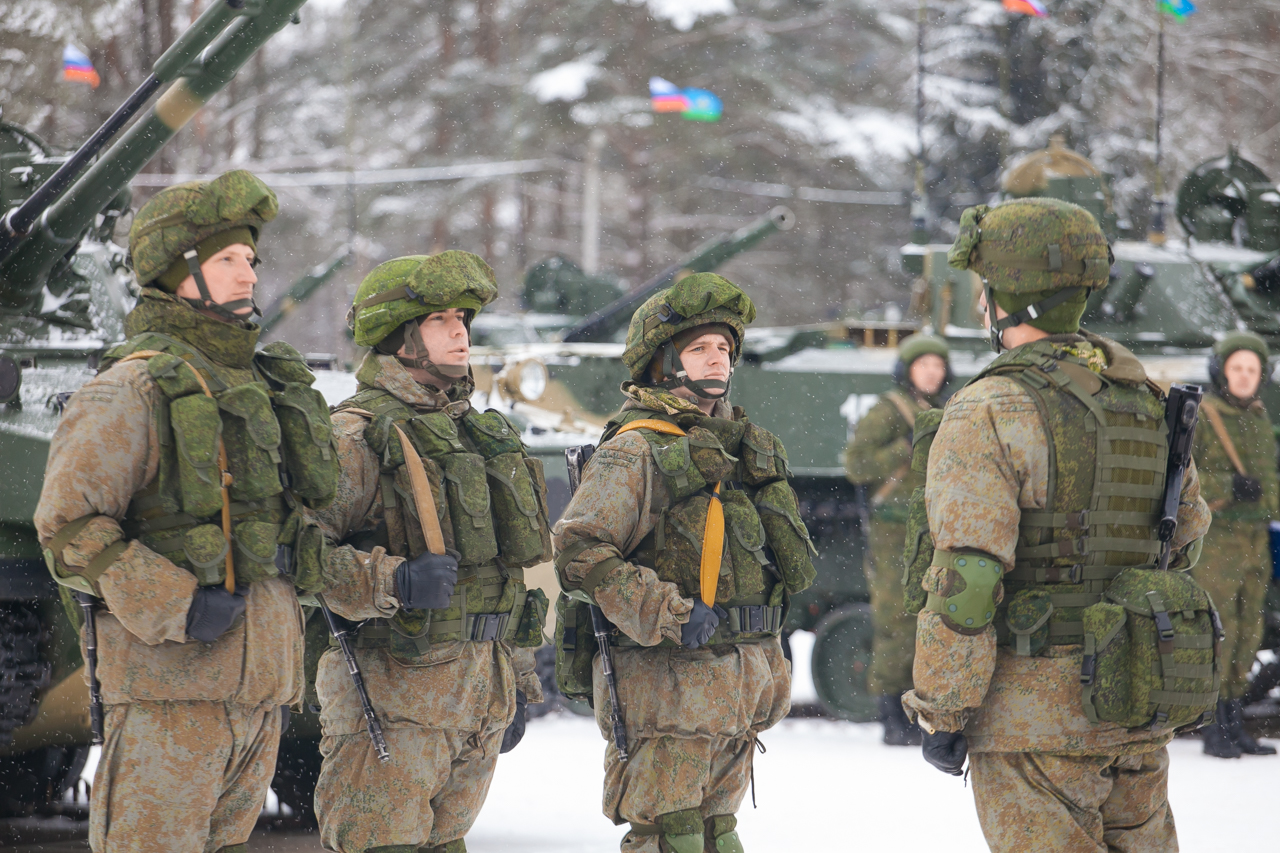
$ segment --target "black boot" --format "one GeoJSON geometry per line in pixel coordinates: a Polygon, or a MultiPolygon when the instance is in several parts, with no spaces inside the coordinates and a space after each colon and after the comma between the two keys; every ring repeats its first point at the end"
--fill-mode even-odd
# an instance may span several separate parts
{"type": "Polygon", "coordinates": [[[1243,754],[1254,755],[1275,755],[1277,752],[1276,748],[1258,743],[1245,729],[1243,723],[1243,705],[1240,699],[1227,700],[1227,725],[1231,738],[1243,754]]]}
{"type": "Polygon", "coordinates": [[[898,695],[878,696],[879,717],[884,726],[883,742],[888,745],[903,746],[921,745],[922,739],[921,729],[907,718],[898,695]]]}
{"type": "Polygon", "coordinates": [[[1221,699],[1218,703],[1214,721],[1202,729],[1203,747],[1204,754],[1220,758],[1239,758],[1242,754],[1241,748],[1232,737],[1230,729],[1228,702],[1221,699]]]}

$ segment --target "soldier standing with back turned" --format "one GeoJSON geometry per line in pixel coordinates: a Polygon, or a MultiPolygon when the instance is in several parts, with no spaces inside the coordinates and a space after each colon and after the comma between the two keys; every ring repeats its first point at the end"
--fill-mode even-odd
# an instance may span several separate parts
{"type": "Polygon", "coordinates": [[[316,589],[320,566],[304,546],[290,579],[276,567],[277,545],[300,530],[297,508],[331,499],[337,476],[328,409],[298,351],[278,341],[255,353],[259,328],[250,322],[259,230],[278,212],[275,194],[249,172],[233,171],[211,181],[177,185],[162,191],[137,212],[128,247],[142,297],[125,322],[129,341],[107,351],[100,374],[71,397],[53,439],[35,523],[54,578],[105,603],[96,618],[100,680],[106,707],[105,743],[93,784],[89,842],[96,853],[202,853],[242,851],[262,808],[274,770],[285,710],[303,697],[303,620],[293,587],[316,589]]]}
{"type": "Polygon", "coordinates": [[[1272,572],[1268,520],[1276,516],[1279,493],[1276,468],[1277,450],[1272,424],[1258,395],[1268,368],[1268,348],[1263,340],[1251,332],[1234,332],[1215,345],[1210,368],[1211,386],[1204,402],[1196,436],[1195,453],[1204,497],[1214,515],[1213,524],[1205,539],[1203,556],[1193,573],[1197,581],[1211,594],[1224,622],[1226,665],[1215,722],[1203,729],[1204,753],[1222,758],[1276,754],[1276,748],[1257,742],[1243,727],[1241,698],[1248,686],[1248,676],[1260,645],[1264,627],[1264,604],[1272,572]]]}
{"type": "Polygon", "coordinates": [[[540,590],[525,590],[523,568],[551,558],[542,463],[526,454],[519,431],[498,411],[478,412],[469,401],[475,385],[469,367],[471,320],[498,295],[493,272],[479,256],[459,251],[395,258],[376,267],[359,286],[350,318],[358,345],[372,347],[357,371],[358,393],[335,408],[334,421],[342,473],[337,498],[316,516],[329,544],[324,600],[335,613],[356,623],[356,656],[387,743],[389,761],[379,762],[344,656],[331,647],[321,659],[317,676],[324,760],[315,795],[323,846],[338,853],[465,853],[465,837],[484,803],[500,752],[510,751],[524,734],[526,703],[543,701],[531,649],[541,644],[546,599],[540,590]]]}
{"type": "MultiPolygon", "coordinates": [[[[727,401],[729,381],[755,308],[745,293],[720,275],[693,274],[650,298],[632,317],[623,359],[633,378],[621,387],[627,400],[584,469],[581,485],[554,530],[561,587],[592,600],[615,627],[612,652],[630,759],[624,761],[611,740],[605,755],[604,814],[617,824],[631,823],[620,848],[627,853],[742,853],[735,814],[748,788],[757,736],[783,718],[790,707],[790,672],[778,640],[787,597],[813,582],[808,536],[799,517],[782,444],[727,401]]],[[[603,734],[610,734],[610,698],[598,655],[594,662],[594,706],[603,734]]]]}
{"type": "Polygon", "coordinates": [[[1007,350],[950,399],[928,454],[926,502],[935,551],[922,585],[930,595],[918,618],[913,685],[902,702],[925,730],[923,757],[940,770],[959,776],[968,753],[979,821],[992,851],[1170,851],[1178,845],[1167,797],[1168,744],[1174,726],[1203,719],[1217,694],[1213,674],[1214,623],[1208,598],[1184,575],[1211,520],[1192,465],[1183,479],[1168,572],[1158,570],[1164,550],[1156,531],[1163,510],[1167,444],[1164,397],[1132,354],[1116,343],[1078,330],[1088,295],[1108,282],[1109,250],[1098,223],[1081,207],[1051,199],[1029,199],[967,209],[948,260],[981,276],[993,348],[1007,350]]]}
{"type": "Polygon", "coordinates": [[[902,343],[894,370],[895,385],[859,421],[844,456],[846,474],[850,482],[865,486],[870,519],[868,538],[870,553],[863,563],[870,590],[873,624],[872,659],[867,674],[868,689],[877,699],[886,745],[919,745],[921,729],[906,718],[900,696],[911,687],[916,618],[903,608],[903,543],[906,537],[907,506],[914,491],[924,485],[924,476],[911,471],[912,437],[917,413],[941,405],[941,397],[949,372],[947,343],[931,335],[915,334],[902,343]]]}

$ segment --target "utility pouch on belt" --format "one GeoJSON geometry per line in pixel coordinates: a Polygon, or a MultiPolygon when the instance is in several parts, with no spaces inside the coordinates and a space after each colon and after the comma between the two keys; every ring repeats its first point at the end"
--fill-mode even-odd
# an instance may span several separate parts
{"type": "Polygon", "coordinates": [[[590,604],[561,592],[556,601],[557,620],[554,639],[556,659],[555,668],[557,688],[569,699],[591,703],[593,699],[592,661],[599,648],[594,634],[590,614],[590,604]]]}
{"type": "Polygon", "coordinates": [[[1170,729],[1209,721],[1217,704],[1222,663],[1220,647],[1223,634],[1219,617],[1208,594],[1186,573],[1129,568],[1122,571],[1109,586],[1102,601],[1084,609],[1084,653],[1081,675],[1083,710],[1092,722],[1105,721],[1132,728],[1170,729]]]}
{"type": "Polygon", "coordinates": [[[285,557],[284,564],[277,567],[291,577],[295,587],[303,592],[314,593],[323,589],[325,584],[323,574],[331,549],[320,528],[295,510],[288,518],[280,531],[277,542],[285,557]]]}
{"type": "Polygon", "coordinates": [[[549,608],[549,601],[545,593],[539,588],[534,587],[527,590],[524,608],[513,641],[515,646],[525,648],[538,648],[545,642],[543,633],[547,613],[549,608]]]}
{"type": "Polygon", "coordinates": [[[1017,655],[1024,656],[1038,655],[1048,647],[1050,635],[1049,621],[1054,611],[1049,591],[1041,589],[1021,590],[1011,598],[1006,612],[1005,627],[1009,633],[1009,641],[1017,655]]]}
{"type": "MultiPolygon", "coordinates": [[[[917,487],[909,499],[907,515],[907,528],[903,555],[904,567],[903,581],[904,591],[904,608],[908,613],[917,614],[925,605],[927,598],[922,583],[933,561],[934,546],[928,523],[924,487],[917,487]]],[[[913,447],[911,471],[926,475],[929,454],[933,440],[941,423],[944,410],[936,408],[917,413],[913,435],[913,447]]]]}

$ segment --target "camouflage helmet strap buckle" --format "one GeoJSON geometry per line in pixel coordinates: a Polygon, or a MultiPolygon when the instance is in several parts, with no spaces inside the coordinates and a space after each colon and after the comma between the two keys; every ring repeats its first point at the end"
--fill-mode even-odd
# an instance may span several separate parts
{"type": "Polygon", "coordinates": [[[235,300],[225,303],[218,303],[213,299],[199,261],[197,249],[193,248],[182,253],[189,271],[195,282],[201,299],[193,299],[182,297],[187,303],[198,309],[209,311],[226,320],[241,320],[245,318],[237,312],[241,309],[248,307],[251,315],[261,316],[261,312],[253,297],[235,300]]]}

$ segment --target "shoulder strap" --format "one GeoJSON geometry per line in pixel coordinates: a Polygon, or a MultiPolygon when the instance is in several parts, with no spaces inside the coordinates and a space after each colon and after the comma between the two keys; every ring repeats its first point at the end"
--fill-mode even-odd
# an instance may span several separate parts
{"type": "Polygon", "coordinates": [[[399,438],[403,451],[416,508],[429,551],[433,554],[440,555],[445,553],[444,541],[436,506],[428,477],[418,452],[399,424],[394,424],[394,428],[399,438]]]}
{"type": "Polygon", "coordinates": [[[902,394],[895,390],[890,390],[883,395],[899,412],[907,423],[909,427],[913,429],[917,412],[908,401],[904,398],[902,394]]]}
{"type": "Polygon", "coordinates": [[[615,435],[639,429],[646,429],[663,434],[681,436],[686,435],[685,431],[677,425],[665,421],[654,419],[640,419],[628,423],[620,427],[614,434],[615,435]]]}
{"type": "MultiPolygon", "coordinates": [[[[218,433],[217,460],[220,472],[220,486],[222,505],[222,525],[227,547],[225,558],[226,575],[225,584],[227,591],[234,593],[236,585],[232,544],[231,519],[229,488],[232,478],[229,468],[228,458],[221,432],[218,433]]],[[[117,363],[151,358],[164,354],[156,350],[139,350],[122,357],[117,363]]],[[[206,397],[214,398],[210,388],[200,371],[188,361],[183,358],[182,362],[190,368],[200,385],[206,397]]]]}
{"type": "Polygon", "coordinates": [[[1202,407],[1206,414],[1210,423],[1226,454],[1234,467],[1241,476],[1248,476],[1244,466],[1235,446],[1226,429],[1225,423],[1215,404],[1211,402],[1206,395],[1205,403],[1202,407]]]}

